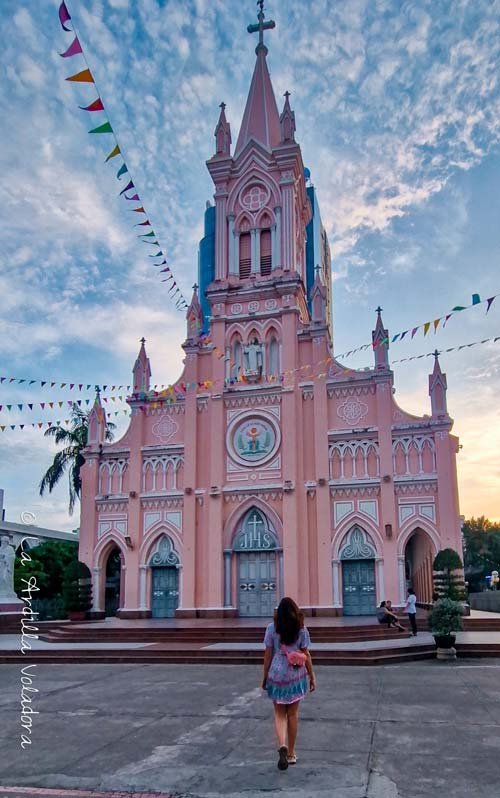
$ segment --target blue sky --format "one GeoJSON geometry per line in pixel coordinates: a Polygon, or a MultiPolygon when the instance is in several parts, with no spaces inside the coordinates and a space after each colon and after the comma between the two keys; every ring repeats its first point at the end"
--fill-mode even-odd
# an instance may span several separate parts
{"type": "MultiPolygon", "coordinates": [[[[269,65],[279,106],[285,89],[290,91],[304,160],[312,175],[333,252],[335,351],[342,352],[369,341],[378,303],[392,334],[440,316],[457,304],[469,304],[474,291],[484,298],[500,292],[500,87],[500,2],[496,0],[419,0],[418,4],[393,0],[350,0],[346,3],[284,0],[267,4],[267,15],[275,18],[278,27],[268,35],[269,65]]],[[[1,72],[0,290],[1,374],[76,383],[127,384],[142,334],[146,337],[155,383],[173,382],[180,373],[185,324],[146,257],[148,250],[135,236],[113,165],[103,166],[111,138],[86,134],[102,119],[77,109],[95,99],[93,87],[68,84],[63,78],[85,67],[79,57],[59,58],[73,38],[60,29],[56,2],[3,0],[0,24],[1,72]]],[[[195,278],[205,202],[213,195],[204,161],[213,154],[213,133],[222,99],[235,142],[254,63],[254,42],[245,30],[257,12],[254,1],[67,0],[69,8],[137,187],[186,297],[195,278]]],[[[463,447],[458,458],[462,513],[500,518],[500,342],[442,356],[442,366],[448,377],[448,405],[463,447]]],[[[22,510],[34,512],[41,526],[76,527],[78,516],[68,519],[66,485],[42,499],[35,488],[54,454],[53,444],[32,428],[0,433],[0,485],[6,492],[7,518],[17,521],[22,510]]],[[[485,317],[484,304],[451,319],[444,331],[392,345],[390,355],[397,359],[500,334],[500,297],[485,317]]],[[[428,413],[427,377],[432,358],[394,366],[398,403],[415,413],[428,413]]],[[[73,391],[1,385],[0,404],[71,399],[73,391]]],[[[68,413],[38,409],[31,412],[0,412],[0,424],[56,420],[68,413]]],[[[370,351],[344,362],[355,368],[372,364],[370,351]]],[[[127,423],[124,415],[116,418],[121,433],[127,423]]]]}

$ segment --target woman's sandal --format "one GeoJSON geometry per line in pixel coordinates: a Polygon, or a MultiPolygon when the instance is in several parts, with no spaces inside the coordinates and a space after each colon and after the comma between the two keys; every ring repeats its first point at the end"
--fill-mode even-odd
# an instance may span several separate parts
{"type": "Polygon", "coordinates": [[[291,755],[288,755],[287,760],[288,758],[288,764],[291,765],[295,765],[297,762],[297,755],[295,754],[291,755]]]}
{"type": "Polygon", "coordinates": [[[287,770],[289,762],[288,759],[288,750],[286,746],[281,746],[279,749],[279,760],[277,765],[278,769],[283,770],[287,770]]]}

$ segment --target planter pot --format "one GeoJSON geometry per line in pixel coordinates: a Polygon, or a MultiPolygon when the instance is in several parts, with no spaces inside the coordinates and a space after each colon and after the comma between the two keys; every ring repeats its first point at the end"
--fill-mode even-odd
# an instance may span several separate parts
{"type": "Polygon", "coordinates": [[[437,648],[437,659],[443,661],[450,661],[456,659],[456,650],[454,645],[456,637],[453,633],[448,635],[434,635],[437,648]]]}
{"type": "Polygon", "coordinates": [[[86,616],[86,611],[68,611],[68,617],[70,621],[81,621],[85,620],[86,616]]]}
{"type": "Polygon", "coordinates": [[[433,635],[436,645],[440,648],[451,648],[455,645],[456,636],[453,634],[446,635],[433,635]]]}

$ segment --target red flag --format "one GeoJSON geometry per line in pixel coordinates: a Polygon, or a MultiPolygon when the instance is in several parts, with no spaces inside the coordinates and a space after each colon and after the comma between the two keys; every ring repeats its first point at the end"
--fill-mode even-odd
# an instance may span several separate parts
{"type": "Polygon", "coordinates": [[[59,55],[64,58],[69,57],[82,53],[82,48],[77,36],[76,36],[72,43],[65,52],[59,55]]]}
{"type": "Polygon", "coordinates": [[[137,223],[136,225],[133,226],[151,226],[151,224],[149,220],[147,220],[141,223],[137,223]]]}
{"type": "Polygon", "coordinates": [[[64,23],[71,20],[71,17],[63,0],[59,8],[59,17],[62,28],[66,31],[70,32],[71,30],[70,28],[66,27],[64,23]]]}
{"type": "Polygon", "coordinates": [[[99,97],[93,102],[85,107],[79,106],[80,109],[83,110],[91,112],[99,111],[103,111],[104,107],[101,99],[99,97]]]}
{"type": "Polygon", "coordinates": [[[145,213],[145,209],[141,206],[141,207],[133,209],[129,209],[133,212],[145,213]]]}

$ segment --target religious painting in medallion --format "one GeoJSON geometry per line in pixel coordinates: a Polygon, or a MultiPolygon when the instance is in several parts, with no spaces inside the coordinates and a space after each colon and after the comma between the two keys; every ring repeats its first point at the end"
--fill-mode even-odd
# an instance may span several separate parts
{"type": "Polygon", "coordinates": [[[269,420],[261,416],[244,417],[244,419],[233,422],[228,431],[227,443],[229,452],[232,458],[241,464],[250,466],[267,462],[275,453],[279,445],[279,429],[269,420]]]}

